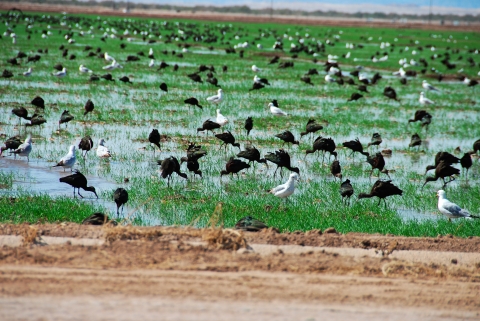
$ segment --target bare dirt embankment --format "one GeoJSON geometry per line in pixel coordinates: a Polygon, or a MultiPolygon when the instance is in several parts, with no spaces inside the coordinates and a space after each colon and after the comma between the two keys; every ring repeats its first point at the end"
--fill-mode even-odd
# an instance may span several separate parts
{"type": "Polygon", "coordinates": [[[480,316],[480,237],[464,239],[451,237],[411,238],[353,233],[343,235],[333,232],[281,233],[271,230],[253,233],[230,230],[157,227],[100,227],[64,224],[60,225],[0,225],[0,316],[1,320],[130,320],[134,319],[151,320],[205,320],[294,320],[317,320],[332,317],[338,320],[398,320],[415,319],[430,320],[478,320],[480,316]]]}

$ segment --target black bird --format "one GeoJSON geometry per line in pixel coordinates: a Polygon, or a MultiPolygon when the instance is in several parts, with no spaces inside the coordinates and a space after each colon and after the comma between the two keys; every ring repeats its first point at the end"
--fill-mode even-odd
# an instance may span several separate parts
{"type": "Polygon", "coordinates": [[[31,117],[28,116],[28,110],[24,107],[20,107],[12,109],[12,114],[16,115],[17,117],[22,118],[26,120],[31,120],[31,117]]]}
{"type": "Polygon", "coordinates": [[[112,78],[114,77],[109,73],[106,74],[101,76],[101,78],[102,78],[108,81],[116,81],[112,78]]]}
{"type": "Polygon", "coordinates": [[[470,154],[476,154],[480,149],[480,139],[476,140],[473,144],[473,151],[470,152],[470,154]]]}
{"type": "Polygon", "coordinates": [[[379,201],[377,205],[380,205],[381,200],[383,199],[386,206],[386,202],[385,198],[389,196],[398,195],[402,196],[403,191],[396,186],[391,183],[391,179],[387,181],[377,180],[374,184],[370,192],[371,193],[361,193],[358,195],[358,199],[367,198],[378,197],[379,201]]]}
{"type": "Polygon", "coordinates": [[[382,79],[382,77],[377,71],[377,74],[376,72],[372,78],[371,84],[374,85],[378,82],[378,80],[382,79]]]}
{"type": "Polygon", "coordinates": [[[269,64],[274,64],[278,62],[280,58],[279,56],[274,56],[269,62],[269,64]]]}
{"type": "Polygon", "coordinates": [[[350,98],[350,99],[347,100],[347,102],[353,101],[357,101],[359,99],[364,97],[364,96],[358,93],[352,93],[352,94],[350,98]]]}
{"type": "Polygon", "coordinates": [[[97,75],[95,74],[91,74],[89,80],[92,81],[99,81],[100,79],[101,78],[97,75]]]}
{"type": "Polygon", "coordinates": [[[367,86],[363,85],[358,86],[357,88],[359,91],[369,93],[368,89],[367,91],[367,86]]]}
{"type": "Polygon", "coordinates": [[[277,134],[274,136],[284,141],[284,143],[282,146],[286,143],[296,144],[299,145],[299,142],[295,140],[294,135],[289,131],[287,130],[279,134],[277,134]]]}
{"type": "Polygon", "coordinates": [[[217,123],[209,119],[205,121],[204,121],[201,128],[197,128],[197,133],[200,131],[206,131],[204,130],[210,131],[214,134],[215,134],[214,129],[217,129],[221,127],[220,124],[217,123]]]}
{"type": "Polygon", "coordinates": [[[181,163],[186,162],[187,162],[187,168],[189,171],[194,173],[194,175],[199,175],[201,178],[202,176],[202,172],[203,171],[199,170],[200,165],[199,167],[198,159],[194,158],[184,157],[181,158],[181,163]]]}
{"type": "Polygon", "coordinates": [[[471,167],[473,163],[472,161],[471,154],[469,153],[465,153],[463,157],[460,160],[461,167],[466,169],[466,178],[468,181],[468,171],[470,167],[471,167]]]}
{"type": "Polygon", "coordinates": [[[199,103],[199,102],[196,98],[192,97],[189,98],[184,100],[184,103],[187,104],[198,107],[201,109],[203,109],[203,108],[199,103]]]}
{"type": "Polygon", "coordinates": [[[245,121],[244,127],[247,132],[247,136],[248,136],[250,132],[253,128],[253,121],[252,117],[248,117],[245,121]]]}
{"type": "Polygon", "coordinates": [[[378,133],[374,133],[372,136],[371,141],[372,142],[368,143],[367,148],[374,145],[377,146],[381,144],[382,142],[382,138],[380,134],[378,133]]]}
{"type": "MultiPolygon", "coordinates": [[[[5,142],[5,146],[0,148],[0,156],[2,155],[3,151],[8,150],[16,150],[23,142],[20,138],[19,136],[15,136],[8,138],[5,142]]],[[[16,158],[16,154],[14,154],[15,159],[16,158]]]]}
{"type": "Polygon", "coordinates": [[[250,168],[250,165],[238,159],[234,159],[234,157],[231,157],[225,166],[225,170],[220,171],[221,176],[231,174],[236,174],[238,178],[238,172],[243,171],[241,170],[250,168]]]}
{"type": "Polygon", "coordinates": [[[180,67],[176,64],[174,64],[173,69],[173,71],[177,71],[179,68],[180,67]]]}
{"type": "Polygon", "coordinates": [[[379,152],[374,156],[367,156],[367,162],[373,167],[369,176],[370,178],[373,173],[374,169],[378,169],[379,171],[379,176],[381,172],[385,174],[390,178],[388,171],[389,170],[384,169],[385,165],[385,161],[383,155],[379,152]]]}
{"type": "Polygon", "coordinates": [[[62,71],[64,67],[63,66],[62,64],[55,64],[53,67],[54,69],[58,71],[62,71]]]}
{"type": "Polygon", "coordinates": [[[428,126],[431,122],[432,118],[431,114],[424,110],[417,110],[415,113],[414,118],[408,120],[409,124],[411,122],[415,122],[420,121],[423,128],[425,125],[427,130],[428,130],[428,126]]]}
{"type": "Polygon", "coordinates": [[[416,133],[412,135],[410,145],[409,143],[409,147],[420,146],[422,143],[422,141],[420,137],[417,133],[416,133]]]}
{"type": "Polygon", "coordinates": [[[340,164],[338,160],[334,160],[331,165],[330,167],[330,171],[333,176],[336,181],[337,176],[340,180],[342,179],[341,168],[340,164]]]}
{"type": "Polygon", "coordinates": [[[219,88],[221,88],[221,87],[218,83],[218,79],[215,77],[211,77],[207,78],[206,82],[207,82],[219,88]]]}
{"type": "Polygon", "coordinates": [[[96,196],[98,199],[98,196],[94,187],[92,186],[87,186],[87,180],[85,176],[79,171],[74,169],[75,173],[74,174],[60,178],[59,181],[62,182],[66,183],[70,185],[74,188],[73,194],[74,192],[74,198],[75,196],[75,189],[78,189],[78,195],[83,198],[79,191],[80,189],[81,188],[87,191],[93,192],[96,196]]]}
{"type": "Polygon", "coordinates": [[[169,64],[168,64],[163,61],[162,61],[159,66],[157,70],[157,71],[167,68],[165,67],[169,67],[169,64]]]}
{"type": "Polygon", "coordinates": [[[31,102],[31,104],[38,108],[44,109],[45,107],[45,103],[43,98],[39,96],[36,96],[31,102]]]}
{"type": "Polygon", "coordinates": [[[264,88],[265,87],[262,83],[254,82],[252,88],[248,90],[250,91],[255,90],[259,90],[264,88]]]}
{"type": "Polygon", "coordinates": [[[125,83],[132,83],[129,78],[128,76],[121,76],[123,77],[119,78],[119,80],[125,83]]]}
{"type": "Polygon", "coordinates": [[[161,83],[159,87],[162,91],[167,92],[168,92],[168,88],[167,84],[163,82],[164,83],[161,83]]]}
{"type": "Polygon", "coordinates": [[[276,107],[279,107],[278,102],[276,99],[274,99],[270,102],[276,107]]]}
{"type": "Polygon", "coordinates": [[[170,156],[170,157],[163,160],[159,160],[158,159],[157,164],[161,166],[160,168],[161,170],[161,177],[165,179],[166,178],[168,178],[167,187],[169,187],[169,183],[171,176],[174,172],[178,175],[186,179],[188,179],[187,175],[184,173],[180,172],[180,165],[178,161],[174,156],[170,156]]]}
{"type": "Polygon", "coordinates": [[[363,151],[363,147],[361,143],[357,137],[355,140],[354,140],[343,142],[343,146],[351,150],[353,152],[349,155],[351,156],[356,152],[368,157],[369,155],[369,153],[363,151]]]}
{"type": "Polygon", "coordinates": [[[70,114],[68,110],[64,110],[60,118],[59,123],[59,129],[61,124],[65,123],[67,127],[67,123],[74,119],[74,116],[70,114]]]}
{"type": "Polygon", "coordinates": [[[14,76],[12,72],[6,69],[4,69],[1,76],[3,78],[10,78],[14,76]]]}
{"type": "Polygon", "coordinates": [[[456,179],[452,176],[454,175],[458,175],[460,174],[460,170],[456,168],[453,167],[449,164],[444,161],[440,161],[438,165],[437,165],[435,169],[435,173],[434,177],[427,177],[425,182],[422,187],[422,188],[429,182],[438,180],[438,178],[442,178],[444,184],[442,188],[445,188],[447,184],[455,180],[456,179]],[[449,177],[451,179],[447,182],[445,182],[445,177],[449,177]]]}
{"type": "Polygon", "coordinates": [[[323,164],[325,153],[325,152],[329,152],[330,156],[333,155],[336,160],[337,156],[337,152],[335,152],[336,146],[334,141],[330,138],[324,138],[320,136],[314,141],[313,145],[313,149],[311,150],[306,150],[306,155],[313,153],[317,151],[323,151],[323,155],[322,162],[323,164]]]}
{"type": "Polygon", "coordinates": [[[447,152],[438,152],[435,157],[435,165],[427,165],[425,174],[430,170],[435,169],[439,164],[442,161],[447,164],[452,165],[450,164],[460,163],[460,159],[453,155],[447,152]]]}
{"type": "Polygon", "coordinates": [[[397,94],[396,92],[392,87],[388,86],[384,88],[383,95],[386,96],[386,97],[394,100],[399,102],[401,101],[397,98],[397,94]]]}
{"type": "Polygon", "coordinates": [[[313,69],[309,69],[306,74],[309,75],[318,75],[319,73],[317,69],[315,68],[311,68],[313,69]]]}
{"type": "Polygon", "coordinates": [[[84,111],[84,115],[85,117],[88,113],[93,111],[95,106],[94,107],[94,103],[89,99],[88,99],[84,107],[85,113],[84,111]]]}
{"type": "Polygon", "coordinates": [[[231,133],[230,131],[229,131],[218,134],[214,134],[216,135],[214,136],[222,141],[222,145],[221,143],[220,148],[224,145],[225,145],[225,151],[226,149],[228,144],[232,144],[231,145],[239,148],[240,150],[240,145],[239,143],[235,143],[235,138],[231,133]]]}
{"type": "Polygon", "coordinates": [[[403,85],[407,85],[407,78],[403,77],[400,78],[400,83],[403,85]]]}
{"type": "Polygon", "coordinates": [[[349,179],[348,179],[342,183],[340,187],[340,193],[342,197],[342,202],[344,202],[344,198],[347,197],[347,201],[346,199],[345,202],[350,200],[350,197],[353,195],[354,191],[349,179]]]}
{"type": "Polygon", "coordinates": [[[87,135],[88,136],[83,137],[80,142],[78,146],[78,147],[82,152],[82,157],[85,157],[89,150],[90,151],[93,147],[93,141],[91,137],[87,135]],[[85,151],[85,155],[84,156],[83,151],[85,151]]]}
{"type": "Polygon", "coordinates": [[[201,79],[200,75],[199,75],[195,73],[193,74],[188,75],[189,78],[195,82],[202,83],[203,83],[202,79],[201,79]]]}
{"type": "Polygon", "coordinates": [[[299,169],[296,167],[292,167],[291,164],[290,154],[282,149],[280,149],[274,153],[270,152],[265,156],[265,159],[277,165],[277,167],[274,173],[274,178],[275,176],[277,171],[280,167],[280,174],[283,178],[282,169],[286,168],[291,171],[295,172],[299,175],[299,169]]]}
{"type": "MultiPolygon", "coordinates": [[[[148,139],[150,143],[156,145],[161,151],[160,143],[161,137],[157,129],[152,129],[152,130],[149,135],[148,139]]],[[[155,152],[155,148],[153,148],[154,150],[154,154],[155,152]]]]}
{"type": "Polygon", "coordinates": [[[250,165],[251,162],[265,163],[266,164],[267,163],[265,158],[260,158],[260,153],[256,147],[252,146],[247,146],[249,145],[245,146],[245,150],[237,154],[237,157],[243,158],[248,160],[250,165]]]}
{"type": "Polygon", "coordinates": [[[235,225],[235,229],[252,232],[257,232],[268,227],[265,223],[250,216],[248,216],[239,220],[235,225]]]}
{"type": "Polygon", "coordinates": [[[117,188],[114,193],[113,196],[113,198],[117,206],[117,217],[119,214],[119,208],[122,207],[122,213],[123,211],[124,204],[128,202],[128,192],[123,188],[117,188]]]}
{"type": "Polygon", "coordinates": [[[46,123],[46,120],[43,115],[35,114],[31,117],[30,123],[29,124],[25,124],[25,126],[29,127],[30,126],[39,126],[44,123],[46,123]]]}
{"type": "Polygon", "coordinates": [[[225,74],[228,70],[228,66],[224,65],[223,64],[222,70],[225,74]]]}
{"type": "Polygon", "coordinates": [[[102,225],[109,224],[115,226],[119,224],[116,221],[110,220],[110,218],[106,215],[102,213],[95,213],[90,216],[86,218],[82,221],[82,225],[102,225]]]}
{"type": "Polygon", "coordinates": [[[312,119],[309,119],[306,125],[306,130],[305,132],[301,132],[300,135],[302,137],[310,133],[312,134],[318,131],[323,129],[323,126],[319,124],[314,119],[310,118],[312,119]]]}
{"type": "Polygon", "coordinates": [[[311,78],[308,76],[302,76],[300,79],[301,81],[305,83],[313,86],[314,85],[311,81],[311,78]]]}

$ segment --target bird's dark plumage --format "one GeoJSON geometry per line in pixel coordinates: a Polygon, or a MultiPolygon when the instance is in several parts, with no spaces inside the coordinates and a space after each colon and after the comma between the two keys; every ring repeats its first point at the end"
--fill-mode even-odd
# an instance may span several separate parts
{"type": "Polygon", "coordinates": [[[357,152],[365,156],[369,156],[369,153],[363,151],[363,147],[361,143],[357,137],[355,140],[354,140],[343,142],[343,146],[351,150],[352,150],[352,152],[350,156],[357,152]]]}
{"type": "MultiPolygon", "coordinates": [[[[16,150],[23,142],[20,138],[20,136],[15,136],[8,138],[5,142],[5,146],[0,148],[0,156],[2,155],[3,151],[8,150],[16,150]]],[[[16,157],[16,154],[14,154],[15,156],[13,157],[16,157]]]]}
{"type": "Polygon", "coordinates": [[[379,201],[378,206],[383,198],[383,201],[384,199],[386,205],[386,203],[385,198],[389,196],[398,195],[402,195],[403,191],[399,188],[391,183],[391,179],[387,181],[377,180],[374,184],[370,192],[371,193],[361,193],[358,195],[358,199],[375,197],[375,196],[379,198],[379,201]]]}
{"type": "Polygon", "coordinates": [[[117,188],[114,193],[113,196],[114,202],[116,203],[117,207],[117,215],[119,215],[119,210],[121,206],[122,208],[122,213],[124,204],[128,202],[128,197],[129,199],[128,192],[123,188],[117,188]]]}
{"type": "Polygon", "coordinates": [[[82,156],[86,156],[86,155],[93,147],[93,141],[91,137],[87,135],[88,136],[83,137],[80,142],[78,146],[79,149],[82,150],[82,156]],[[83,151],[85,151],[85,155],[83,155],[83,151]]]}
{"type": "Polygon", "coordinates": [[[266,163],[266,159],[262,158],[260,158],[260,153],[256,147],[252,146],[246,146],[244,151],[241,151],[241,152],[237,154],[237,157],[243,158],[249,160],[249,164],[251,162],[266,163]]]}
{"type": "Polygon", "coordinates": [[[409,147],[420,146],[422,143],[422,141],[420,137],[417,133],[416,133],[412,135],[410,145],[409,143],[409,147]]]}
{"type": "Polygon", "coordinates": [[[234,157],[231,157],[225,166],[225,170],[222,170],[220,174],[222,175],[220,176],[231,174],[236,174],[238,178],[238,172],[243,171],[241,170],[250,168],[250,165],[238,159],[234,159],[234,157]]]}
{"type": "Polygon", "coordinates": [[[248,216],[239,220],[235,225],[235,229],[252,232],[257,232],[268,227],[265,223],[250,216],[248,216]]]}
{"type": "Polygon", "coordinates": [[[174,172],[178,175],[186,179],[188,179],[187,175],[186,174],[181,172],[180,169],[180,164],[177,159],[173,156],[170,156],[170,157],[163,160],[159,160],[158,159],[157,164],[161,166],[161,177],[164,178],[168,178],[167,186],[169,187],[169,183],[171,176],[174,172]]]}
{"type": "Polygon", "coordinates": [[[167,92],[168,92],[168,88],[167,84],[163,82],[164,83],[161,83],[159,87],[162,91],[167,92]]]}
{"type": "Polygon", "coordinates": [[[445,162],[446,161],[440,161],[436,167],[435,168],[435,173],[434,177],[427,177],[424,184],[423,184],[422,188],[429,182],[438,180],[438,178],[442,178],[442,179],[444,183],[443,188],[445,188],[447,184],[451,182],[456,179],[452,176],[454,175],[458,175],[460,174],[460,170],[451,166],[450,164],[445,162]],[[448,177],[451,179],[447,182],[444,182],[446,177],[448,177]]]}
{"type": "Polygon", "coordinates": [[[379,173],[383,173],[390,177],[388,173],[388,170],[384,169],[385,165],[385,161],[383,155],[379,152],[374,155],[376,156],[367,156],[367,161],[372,167],[371,173],[370,174],[370,178],[372,174],[375,168],[379,170],[379,173]]]}
{"type": "Polygon", "coordinates": [[[349,179],[347,179],[341,184],[340,189],[340,193],[342,197],[342,203],[343,201],[346,196],[348,201],[352,195],[353,195],[354,191],[349,179]]]}
{"type": "Polygon", "coordinates": [[[209,120],[204,121],[201,128],[197,128],[197,132],[202,131],[206,131],[204,130],[211,131],[212,131],[213,134],[215,134],[214,129],[217,129],[221,127],[220,124],[219,124],[208,119],[209,120]]]}
{"type": "Polygon", "coordinates": [[[198,107],[201,109],[202,109],[204,108],[200,105],[198,100],[194,97],[190,97],[190,98],[184,100],[184,103],[187,104],[198,107]]]}
{"type": "MultiPolygon", "coordinates": [[[[329,154],[334,156],[336,160],[337,156],[337,152],[335,152],[336,146],[335,142],[330,138],[324,138],[320,136],[314,141],[313,146],[314,147],[310,150],[306,150],[306,155],[313,153],[317,151],[329,152],[329,154]]],[[[323,156],[322,163],[324,159],[324,157],[323,156]]]]}
{"type": "Polygon", "coordinates": [[[31,117],[28,116],[28,110],[24,107],[20,107],[12,109],[12,114],[16,115],[17,117],[22,118],[26,120],[31,120],[31,117]]]}
{"type": "Polygon", "coordinates": [[[381,144],[383,140],[382,139],[381,135],[378,133],[374,133],[372,136],[371,141],[372,142],[368,143],[367,148],[374,145],[377,146],[381,144]]]}
{"type": "Polygon", "coordinates": [[[334,160],[331,165],[330,168],[331,173],[334,177],[336,181],[337,176],[340,179],[342,179],[341,168],[340,164],[338,160],[334,160]]]}
{"type": "Polygon", "coordinates": [[[295,140],[294,135],[289,131],[287,130],[279,134],[277,134],[274,136],[284,141],[284,145],[286,143],[296,144],[299,145],[299,142],[295,140]]]}
{"type": "Polygon", "coordinates": [[[86,218],[82,221],[82,225],[105,225],[107,224],[115,226],[119,224],[116,221],[110,220],[110,218],[106,215],[102,213],[95,213],[90,216],[86,218]]]}
{"type": "Polygon", "coordinates": [[[36,107],[44,109],[45,107],[45,103],[43,98],[39,96],[36,96],[31,102],[31,104],[35,106],[36,107]]]}
{"type": "Polygon", "coordinates": [[[74,188],[74,198],[75,196],[75,189],[78,189],[78,195],[83,198],[79,191],[80,189],[81,188],[87,191],[93,192],[96,196],[98,199],[98,196],[94,187],[92,186],[87,186],[87,180],[85,176],[79,171],[74,169],[75,173],[74,174],[60,178],[59,181],[62,182],[66,183],[70,185],[74,188]]]}
{"type": "Polygon", "coordinates": [[[245,121],[244,127],[247,132],[247,136],[248,136],[250,132],[253,128],[253,121],[252,117],[248,117],[245,121]]]}
{"type": "Polygon", "coordinates": [[[305,132],[302,132],[300,133],[301,137],[310,133],[314,133],[318,131],[323,129],[323,126],[319,124],[314,120],[316,119],[309,119],[306,125],[306,128],[305,132]]]}
{"type": "Polygon", "coordinates": [[[84,107],[84,116],[93,111],[95,106],[94,107],[94,103],[89,99],[88,99],[84,107]]]}
{"type": "Polygon", "coordinates": [[[221,140],[222,142],[221,146],[225,145],[225,149],[226,149],[228,144],[232,144],[231,145],[239,148],[240,150],[240,145],[239,143],[235,143],[235,137],[230,133],[232,132],[228,131],[223,133],[217,134],[215,134],[215,137],[221,140]]]}
{"type": "Polygon", "coordinates": [[[160,149],[161,149],[160,144],[161,137],[157,129],[152,129],[152,130],[149,135],[148,139],[150,143],[155,145],[160,149]]]}
{"type": "Polygon", "coordinates": [[[65,124],[69,122],[74,119],[74,116],[70,114],[68,110],[64,110],[61,116],[59,121],[59,125],[65,123],[65,124]]]}
{"type": "Polygon", "coordinates": [[[270,152],[265,156],[265,159],[277,165],[274,175],[275,176],[278,169],[280,168],[280,172],[282,177],[283,177],[282,172],[282,168],[286,168],[291,171],[296,172],[297,174],[301,173],[297,167],[292,167],[291,164],[290,154],[282,149],[280,149],[274,153],[270,152]]]}

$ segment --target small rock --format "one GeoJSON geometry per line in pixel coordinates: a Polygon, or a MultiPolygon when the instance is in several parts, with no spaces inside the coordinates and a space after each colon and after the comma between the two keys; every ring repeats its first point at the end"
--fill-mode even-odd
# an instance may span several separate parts
{"type": "Polygon", "coordinates": [[[451,262],[453,264],[457,264],[458,263],[457,259],[452,259],[451,262]]]}
{"type": "Polygon", "coordinates": [[[335,228],[334,227],[330,227],[330,228],[325,229],[323,233],[326,234],[338,234],[335,228]]]}

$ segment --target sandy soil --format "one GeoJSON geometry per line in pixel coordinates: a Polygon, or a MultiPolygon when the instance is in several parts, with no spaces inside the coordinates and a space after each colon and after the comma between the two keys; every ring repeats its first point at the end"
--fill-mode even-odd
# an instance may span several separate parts
{"type": "Polygon", "coordinates": [[[408,238],[376,235],[324,233],[320,231],[282,234],[270,229],[257,233],[244,233],[232,230],[155,227],[100,227],[63,224],[59,225],[0,225],[0,244],[5,244],[7,238],[23,241],[0,247],[0,320],[154,320],[213,320],[317,320],[333,317],[338,320],[412,320],[478,320],[480,316],[480,238],[463,239],[451,237],[425,238],[408,238]],[[461,255],[469,255],[471,260],[463,260],[461,255]],[[395,257],[396,252],[403,255],[401,259],[395,257]]]}

